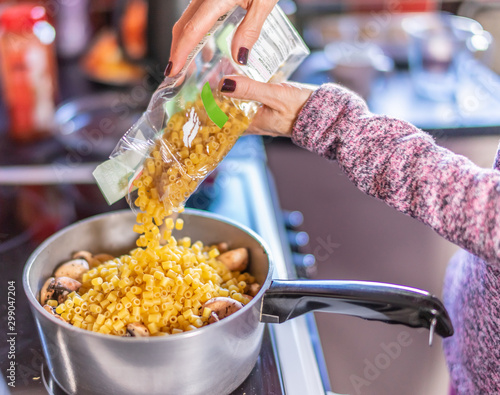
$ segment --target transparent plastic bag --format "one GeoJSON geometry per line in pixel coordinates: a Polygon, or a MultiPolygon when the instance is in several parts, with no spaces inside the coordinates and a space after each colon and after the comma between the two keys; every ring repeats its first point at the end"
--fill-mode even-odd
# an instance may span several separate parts
{"type": "Polygon", "coordinates": [[[263,82],[280,82],[287,79],[309,52],[307,48],[280,8],[276,6],[265,22],[259,40],[252,49],[246,67],[233,62],[230,52],[232,35],[246,13],[238,6],[221,17],[211,30],[191,53],[182,72],[176,77],[165,79],[154,93],[145,113],[122,138],[107,161],[102,164],[94,171],[94,175],[108,203],[112,203],[127,195],[130,206],[159,218],[173,211],[178,211],[203,180],[215,169],[249,125],[258,108],[259,103],[230,99],[220,94],[217,88],[220,80],[224,75],[233,74],[245,75],[263,82]]]}

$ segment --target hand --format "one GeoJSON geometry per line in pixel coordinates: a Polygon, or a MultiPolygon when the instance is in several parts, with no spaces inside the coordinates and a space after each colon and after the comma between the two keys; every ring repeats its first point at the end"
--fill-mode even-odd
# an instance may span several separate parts
{"type": "Polygon", "coordinates": [[[246,64],[249,52],[257,40],[264,22],[276,4],[278,0],[192,0],[181,17],[173,27],[170,59],[165,71],[165,76],[173,76],[179,73],[184,65],[189,54],[212,27],[219,17],[237,5],[247,10],[246,15],[234,34],[231,51],[235,61],[241,64],[246,64]]]}
{"type": "Polygon", "coordinates": [[[309,85],[301,84],[290,82],[278,84],[262,83],[243,76],[226,76],[220,81],[219,89],[223,95],[237,99],[251,100],[259,102],[262,104],[246,132],[252,134],[287,137],[291,137],[292,129],[295,121],[300,111],[316,87],[309,85]]]}

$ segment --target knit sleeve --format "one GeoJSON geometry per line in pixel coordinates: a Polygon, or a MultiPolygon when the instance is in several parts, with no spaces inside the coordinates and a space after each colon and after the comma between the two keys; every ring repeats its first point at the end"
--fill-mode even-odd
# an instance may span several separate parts
{"type": "Polygon", "coordinates": [[[371,114],[363,100],[351,92],[337,85],[326,84],[313,93],[301,111],[293,127],[292,140],[296,144],[329,159],[335,159],[351,181],[362,191],[383,201],[400,211],[415,218],[428,225],[448,240],[491,263],[500,265],[500,171],[480,168],[467,159],[435,144],[431,136],[406,122],[388,117],[371,114]]]}

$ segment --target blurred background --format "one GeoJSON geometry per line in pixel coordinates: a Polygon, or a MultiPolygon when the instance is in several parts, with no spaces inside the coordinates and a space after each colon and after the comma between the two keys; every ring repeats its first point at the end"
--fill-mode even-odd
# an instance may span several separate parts
{"type": "MultiPolygon", "coordinates": [[[[107,159],[120,137],[138,119],[160,81],[169,56],[172,26],[187,5],[187,0],[33,0],[29,1],[0,1],[0,263],[18,262],[20,268],[33,248],[50,234],[74,221],[104,211],[129,207],[124,200],[108,207],[90,175],[97,164],[107,159]]],[[[372,112],[402,118],[431,133],[439,143],[485,167],[491,167],[500,132],[500,24],[500,1],[372,0],[280,0],[280,4],[312,52],[295,73],[291,80],[314,84],[337,82],[354,90],[366,99],[372,112]]],[[[263,138],[261,142],[277,192],[280,209],[298,213],[290,245],[297,258],[297,270],[302,277],[382,281],[422,288],[440,296],[446,263],[457,249],[426,227],[356,190],[342,173],[337,164],[300,149],[287,140],[263,138]]],[[[448,394],[448,377],[439,338],[430,349],[426,331],[412,331],[404,343],[405,329],[342,316],[315,314],[332,392],[346,394],[448,394]],[[387,351],[396,343],[398,352],[387,351]]],[[[205,209],[211,195],[206,193],[217,177],[216,172],[206,180],[189,205],[205,209]]]]}

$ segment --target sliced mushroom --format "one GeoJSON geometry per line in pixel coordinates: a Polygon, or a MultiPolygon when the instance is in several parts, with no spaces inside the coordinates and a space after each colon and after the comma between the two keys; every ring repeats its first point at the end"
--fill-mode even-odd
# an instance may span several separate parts
{"type": "Polygon", "coordinates": [[[209,323],[207,324],[212,324],[218,321],[219,321],[219,319],[216,313],[212,311],[210,314],[210,315],[207,321],[209,323]]]}
{"type": "Polygon", "coordinates": [[[53,316],[64,322],[66,322],[60,315],[55,312],[55,308],[50,306],[46,304],[42,307],[53,316]]]}
{"type": "Polygon", "coordinates": [[[261,287],[260,284],[256,283],[255,283],[248,285],[248,289],[247,294],[250,296],[255,297],[259,291],[261,287]]]}
{"type": "Polygon", "coordinates": [[[109,254],[104,253],[100,253],[93,256],[94,259],[96,259],[102,263],[109,261],[109,260],[113,260],[115,257],[109,254]]]}
{"type": "Polygon", "coordinates": [[[75,253],[74,253],[72,257],[74,259],[84,259],[89,263],[90,263],[93,257],[91,253],[87,251],[79,251],[75,253]]]}
{"type": "Polygon", "coordinates": [[[54,292],[55,292],[53,286],[55,283],[55,278],[53,277],[49,277],[46,281],[42,287],[40,291],[40,302],[42,306],[46,305],[47,301],[51,299],[52,299],[54,292]]]}
{"type": "Polygon", "coordinates": [[[44,284],[41,290],[40,295],[40,301],[42,305],[46,304],[48,300],[56,300],[59,304],[65,302],[67,295],[74,291],[76,291],[81,287],[81,283],[74,279],[67,277],[57,277],[59,278],[50,277],[44,284]]]}
{"type": "Polygon", "coordinates": [[[95,267],[101,264],[102,262],[94,257],[93,254],[87,251],[82,250],[77,252],[73,254],[72,258],[75,259],[85,259],[88,263],[91,268],[95,267]]]}
{"type": "Polygon", "coordinates": [[[55,308],[49,305],[45,304],[44,306],[43,304],[43,308],[48,312],[53,315],[55,315],[55,308]]]}
{"type": "Polygon", "coordinates": [[[235,300],[228,297],[217,297],[209,300],[203,304],[203,307],[211,308],[212,312],[216,314],[218,319],[220,320],[234,313],[243,307],[243,304],[235,300]]]}
{"type": "Polygon", "coordinates": [[[229,248],[228,243],[224,242],[222,242],[215,245],[215,246],[221,254],[224,253],[229,250],[229,248]]]}
{"type": "Polygon", "coordinates": [[[150,336],[150,333],[148,329],[144,324],[137,322],[133,323],[129,323],[127,326],[127,335],[133,337],[146,337],[150,336]]]}
{"type": "Polygon", "coordinates": [[[89,265],[86,259],[78,258],[80,259],[74,259],[67,262],[58,267],[54,273],[54,277],[68,277],[76,280],[81,282],[83,274],[89,270],[89,265]]]}
{"type": "Polygon", "coordinates": [[[216,258],[225,265],[229,270],[234,271],[241,271],[245,270],[248,264],[248,252],[246,248],[237,248],[223,253],[216,258]]]}

